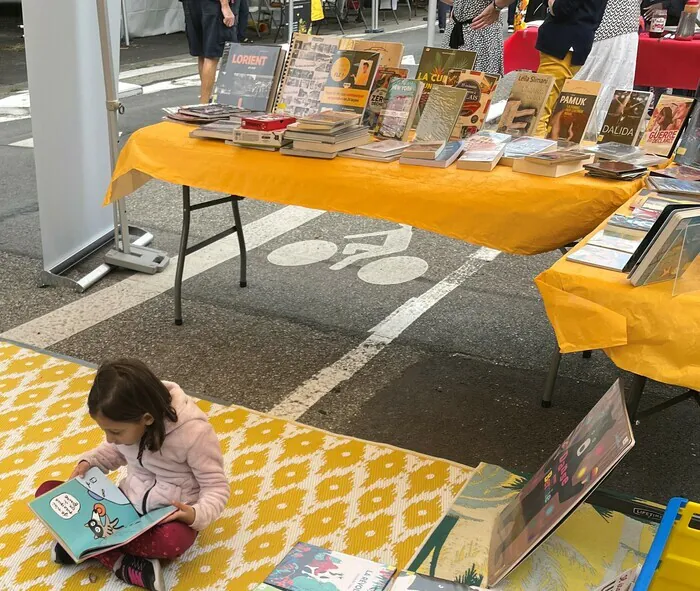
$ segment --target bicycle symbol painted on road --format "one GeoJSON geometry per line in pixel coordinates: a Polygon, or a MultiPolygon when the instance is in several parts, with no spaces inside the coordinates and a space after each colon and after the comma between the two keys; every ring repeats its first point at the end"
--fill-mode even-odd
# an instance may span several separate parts
{"type": "MultiPolygon", "coordinates": [[[[375,244],[368,242],[351,242],[346,244],[342,252],[345,258],[330,266],[330,270],[337,271],[364,260],[375,259],[362,264],[358,270],[358,278],[367,283],[379,285],[393,285],[411,281],[425,274],[429,266],[425,260],[412,256],[396,255],[407,250],[411,240],[413,228],[402,223],[397,229],[345,236],[348,241],[377,237],[384,237],[383,243],[375,244]]],[[[305,240],[278,247],[267,256],[270,263],[280,266],[303,266],[330,260],[337,252],[339,247],[333,242],[322,240],[305,240]]]]}

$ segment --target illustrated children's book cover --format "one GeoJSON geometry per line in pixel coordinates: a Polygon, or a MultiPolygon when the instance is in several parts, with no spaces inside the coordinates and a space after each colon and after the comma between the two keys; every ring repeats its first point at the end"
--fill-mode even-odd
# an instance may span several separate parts
{"type": "Polygon", "coordinates": [[[127,543],[139,535],[157,524],[177,510],[174,506],[163,507],[141,516],[120,489],[98,468],[89,468],[84,477],[76,477],[29,502],[29,506],[37,516],[48,528],[57,540],[77,563],[127,543]]]}
{"type": "Polygon", "coordinates": [[[634,445],[634,439],[619,379],[600,400],[536,473],[496,519],[490,541],[487,586],[495,585],[513,569],[561,524],[566,518],[595,488],[610,472],[634,445]]]}
{"type": "Polygon", "coordinates": [[[265,580],[265,583],[286,591],[384,591],[395,572],[395,568],[358,557],[324,549],[310,544],[298,542],[282,561],[265,580]]]}

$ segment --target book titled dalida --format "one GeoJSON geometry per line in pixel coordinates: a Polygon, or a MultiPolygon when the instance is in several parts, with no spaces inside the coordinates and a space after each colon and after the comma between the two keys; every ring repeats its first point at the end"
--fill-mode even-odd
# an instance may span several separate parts
{"type": "Polygon", "coordinates": [[[320,110],[328,109],[340,111],[348,111],[363,115],[368,102],[371,89],[378,71],[381,54],[368,52],[351,50],[338,50],[334,55],[330,70],[322,92],[320,96],[320,110]]]}
{"type": "Polygon", "coordinates": [[[488,587],[495,585],[523,560],[566,519],[569,514],[581,503],[612,470],[634,445],[634,439],[619,379],[608,391],[527,483],[520,492],[497,517],[491,536],[487,582],[488,587]]]}
{"type": "Polygon", "coordinates": [[[80,562],[109,550],[123,545],[157,524],[174,512],[177,508],[170,506],[156,509],[143,515],[134,508],[121,490],[97,468],[89,468],[84,477],[73,478],[29,502],[30,508],[51,532],[61,545],[76,562],[80,562]]]}
{"type": "Polygon", "coordinates": [[[501,133],[507,133],[513,136],[530,136],[534,134],[543,109],[554,83],[554,78],[550,75],[522,72],[518,76],[512,88],[498,125],[497,131],[501,133]]]}
{"type": "Polygon", "coordinates": [[[550,130],[548,138],[558,140],[565,140],[576,144],[580,143],[588,125],[602,84],[594,81],[582,81],[571,79],[565,81],[550,120],[550,130]]]}
{"type": "Polygon", "coordinates": [[[384,591],[396,570],[388,565],[378,563],[362,558],[324,549],[310,544],[298,542],[265,580],[264,583],[285,591],[309,591],[313,589],[328,591],[384,591]]]}
{"type": "Polygon", "coordinates": [[[598,144],[613,142],[630,146],[635,146],[638,142],[649,105],[652,97],[650,92],[623,90],[616,90],[612,99],[597,140],[598,144]]]}

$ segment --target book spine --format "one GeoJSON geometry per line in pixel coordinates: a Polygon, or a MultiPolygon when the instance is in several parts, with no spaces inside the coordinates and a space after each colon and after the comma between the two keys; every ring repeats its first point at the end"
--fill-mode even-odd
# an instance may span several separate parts
{"type": "Polygon", "coordinates": [[[285,58],[284,65],[280,79],[277,95],[275,99],[273,112],[282,114],[286,114],[285,110],[280,110],[280,100],[284,93],[284,91],[287,81],[288,74],[291,67],[293,50],[298,33],[293,33],[290,45],[290,49],[285,58]]]}

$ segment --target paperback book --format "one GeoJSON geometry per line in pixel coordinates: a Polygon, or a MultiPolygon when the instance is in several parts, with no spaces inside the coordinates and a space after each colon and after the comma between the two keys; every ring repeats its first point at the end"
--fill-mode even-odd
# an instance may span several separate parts
{"type": "Polygon", "coordinates": [[[450,70],[472,70],[476,61],[477,52],[431,47],[424,47],[416,74],[416,79],[424,83],[424,88],[420,99],[419,112],[422,113],[433,87],[447,84],[450,70]]]}
{"type": "Polygon", "coordinates": [[[409,145],[404,152],[404,155],[409,158],[417,158],[433,160],[439,157],[445,148],[447,142],[443,141],[438,142],[414,142],[409,145]]]}
{"type": "Polygon", "coordinates": [[[392,586],[390,591],[473,591],[476,587],[466,585],[417,573],[406,571],[401,571],[392,586]]]}
{"type": "Polygon", "coordinates": [[[483,171],[489,172],[494,169],[503,155],[505,148],[505,144],[496,144],[491,147],[477,146],[473,146],[465,147],[463,152],[457,162],[457,169],[483,171]]]}
{"type": "Polygon", "coordinates": [[[614,142],[630,146],[636,146],[639,140],[652,97],[651,92],[621,90],[616,90],[614,94],[597,139],[598,143],[614,142]]]}
{"type": "Polygon", "coordinates": [[[380,66],[375,80],[371,90],[366,110],[363,119],[363,123],[374,133],[378,132],[379,128],[379,120],[381,112],[385,109],[387,102],[387,94],[391,81],[396,78],[403,79],[407,78],[408,70],[404,68],[392,68],[380,66]]]}
{"type": "Polygon", "coordinates": [[[551,127],[547,138],[558,140],[565,140],[576,144],[580,143],[588,126],[601,86],[600,82],[569,79],[565,81],[557,102],[553,110],[550,122],[551,127]]]}
{"type": "Polygon", "coordinates": [[[700,168],[681,164],[682,165],[673,165],[656,171],[652,171],[650,175],[651,177],[658,176],[676,179],[686,181],[700,181],[700,168]]]}
{"type": "Polygon", "coordinates": [[[350,50],[337,50],[334,55],[330,71],[320,96],[320,110],[349,111],[363,116],[369,99],[370,91],[378,72],[380,57],[378,53],[350,50]]]}
{"type": "Polygon", "coordinates": [[[404,151],[399,161],[402,164],[424,166],[439,168],[446,168],[452,164],[460,155],[462,150],[462,141],[451,141],[446,143],[444,148],[435,159],[420,158],[412,157],[408,151],[404,151]]]}
{"type": "Polygon", "coordinates": [[[463,139],[476,133],[480,130],[484,123],[486,115],[490,106],[492,97],[498,82],[498,77],[476,71],[461,72],[454,87],[466,89],[467,93],[459,116],[452,135],[453,139],[463,139]]]}
{"type": "Polygon", "coordinates": [[[467,90],[445,86],[435,86],[431,92],[416,129],[415,141],[448,141],[451,136],[465,99],[467,90]]]}
{"type": "Polygon", "coordinates": [[[593,156],[587,153],[579,152],[568,150],[559,150],[555,151],[532,155],[519,159],[515,160],[513,164],[513,171],[555,178],[582,171],[584,163],[592,161],[593,156]]]}
{"type": "Polygon", "coordinates": [[[387,91],[386,104],[378,119],[379,136],[390,139],[399,139],[405,141],[409,136],[412,123],[415,118],[423,88],[423,83],[416,80],[394,78],[390,83],[387,91]]]}
{"type": "Polygon", "coordinates": [[[131,504],[124,494],[99,468],[93,467],[88,470],[83,477],[77,477],[30,501],[29,506],[73,559],[77,563],[125,544],[159,523],[178,509],[172,506],[163,507],[141,515],[131,504]]]}
{"type": "Polygon", "coordinates": [[[507,133],[514,136],[530,136],[534,134],[543,109],[554,83],[554,77],[547,75],[525,72],[521,72],[514,83],[497,127],[497,131],[501,133],[507,133]]]}
{"type": "Polygon", "coordinates": [[[357,39],[342,37],[339,44],[339,49],[343,49],[363,51],[380,54],[382,67],[402,69],[401,65],[404,49],[404,44],[397,42],[379,41],[375,39],[357,39]]]}
{"type": "Polygon", "coordinates": [[[195,138],[209,139],[230,140],[233,136],[234,130],[238,128],[238,124],[236,122],[229,120],[221,120],[204,124],[191,131],[189,136],[195,138]]]}
{"type": "Polygon", "coordinates": [[[635,444],[621,385],[619,379],[600,400],[536,473],[530,479],[496,519],[491,537],[487,583],[487,587],[494,586],[522,561],[564,521],[572,511],[582,503],[630,450],[635,444]]]}
{"type": "Polygon", "coordinates": [[[315,588],[331,591],[384,591],[396,571],[394,567],[365,559],[321,548],[310,544],[298,542],[265,580],[264,583],[285,591],[309,591],[315,588]]]}
{"type": "Polygon", "coordinates": [[[661,193],[667,193],[673,195],[685,195],[695,197],[700,197],[700,181],[694,181],[682,180],[674,178],[667,178],[655,176],[650,176],[647,180],[649,187],[661,193]]]}
{"type": "Polygon", "coordinates": [[[669,95],[662,95],[653,111],[651,118],[640,142],[640,147],[648,153],[654,154],[666,157],[670,157],[675,149],[680,134],[683,130],[688,120],[690,112],[695,100],[694,98],[669,95]]]}
{"type": "Polygon", "coordinates": [[[587,244],[566,256],[567,260],[570,261],[604,269],[621,272],[631,257],[630,253],[601,246],[591,244],[587,244]]]}
{"type": "Polygon", "coordinates": [[[519,137],[507,143],[503,157],[500,163],[505,165],[512,166],[515,161],[524,157],[541,153],[555,151],[557,148],[557,141],[534,137],[519,137]]]}
{"type": "Polygon", "coordinates": [[[233,43],[226,43],[214,91],[214,102],[227,105],[231,105],[253,111],[269,111],[273,105],[277,88],[284,63],[284,57],[282,48],[278,46],[257,45],[233,43]]]}
{"type": "Polygon", "coordinates": [[[319,100],[329,74],[335,53],[338,48],[339,38],[327,36],[315,36],[303,33],[295,33],[292,40],[281,77],[279,90],[274,109],[276,113],[292,116],[297,118],[304,117],[319,111],[319,100]]]}

